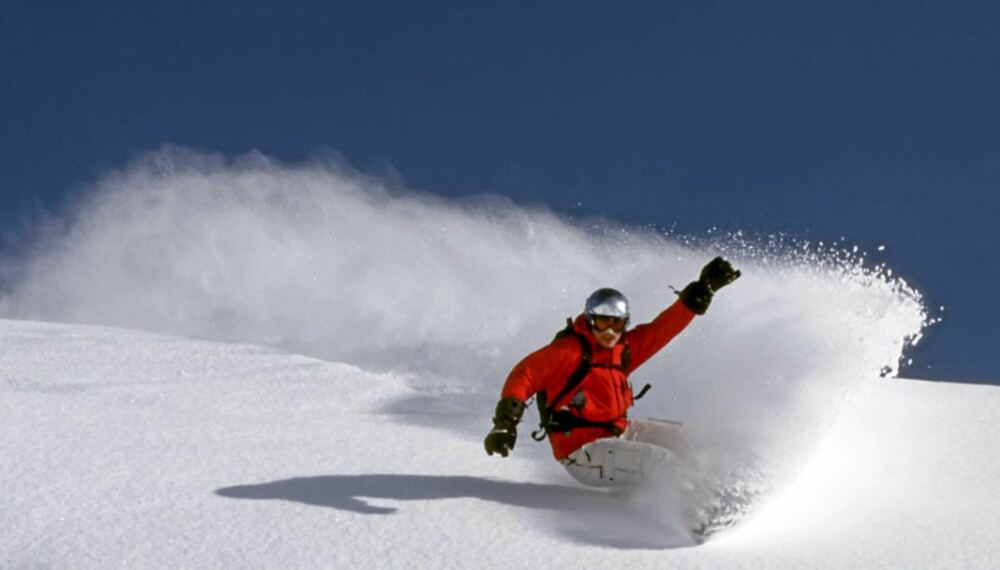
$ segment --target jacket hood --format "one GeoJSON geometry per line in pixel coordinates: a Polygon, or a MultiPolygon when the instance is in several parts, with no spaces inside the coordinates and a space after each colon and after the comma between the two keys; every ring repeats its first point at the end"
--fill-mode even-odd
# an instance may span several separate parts
{"type": "Polygon", "coordinates": [[[593,334],[587,321],[585,315],[581,312],[574,320],[574,329],[583,334],[593,341],[597,341],[593,334]]]}

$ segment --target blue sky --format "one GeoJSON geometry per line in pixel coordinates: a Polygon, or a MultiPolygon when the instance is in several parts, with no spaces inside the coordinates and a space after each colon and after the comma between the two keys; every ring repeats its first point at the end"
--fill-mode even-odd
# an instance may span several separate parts
{"type": "Polygon", "coordinates": [[[450,196],[491,192],[575,216],[604,216],[700,234],[713,227],[857,244],[920,289],[945,320],[928,331],[908,376],[1000,382],[1000,309],[994,299],[1000,276],[994,257],[1000,247],[994,228],[1000,179],[1000,2],[641,2],[628,4],[588,2],[169,2],[152,6],[131,2],[57,2],[8,0],[0,4],[0,222],[9,236],[39,212],[57,209],[102,173],[166,143],[231,154],[258,150],[291,161],[331,148],[363,170],[399,177],[412,187],[450,196]]]}

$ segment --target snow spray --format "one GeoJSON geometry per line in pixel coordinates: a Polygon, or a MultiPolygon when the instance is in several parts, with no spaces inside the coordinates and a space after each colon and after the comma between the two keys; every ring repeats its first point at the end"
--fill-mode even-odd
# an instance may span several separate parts
{"type": "Polygon", "coordinates": [[[548,342],[567,317],[578,315],[589,292],[610,285],[630,297],[634,324],[648,321],[677,298],[674,291],[696,278],[701,267],[715,255],[725,255],[744,277],[718,294],[711,308],[663,351],[632,375],[633,385],[653,384],[654,388],[632,411],[633,417],[665,417],[686,423],[685,434],[699,454],[701,483],[715,491],[714,523],[737,517],[755,497],[787,478],[841,407],[866,382],[897,371],[907,345],[916,341],[929,321],[920,294],[882,267],[868,265],[862,254],[770,236],[751,238],[739,234],[697,240],[606,221],[570,220],[539,207],[525,208],[496,195],[451,200],[410,189],[355,171],[337,159],[323,158],[288,166],[256,152],[234,159],[167,147],[103,177],[58,223],[49,224],[26,254],[3,262],[16,280],[0,301],[1,317],[107,325],[226,341],[254,342],[373,370],[397,372],[431,396],[462,392],[488,412],[509,369],[528,352],[548,342]]]}

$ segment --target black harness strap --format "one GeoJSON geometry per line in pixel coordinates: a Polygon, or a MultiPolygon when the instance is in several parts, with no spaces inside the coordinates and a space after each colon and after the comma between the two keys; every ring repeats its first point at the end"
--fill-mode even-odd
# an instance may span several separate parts
{"type": "Polygon", "coordinates": [[[547,402],[546,391],[539,392],[536,397],[538,403],[540,418],[540,428],[531,434],[536,441],[542,441],[550,431],[551,417],[550,411],[561,400],[580,384],[588,374],[592,366],[592,352],[588,341],[584,336],[573,328],[572,319],[567,318],[567,327],[556,336],[557,340],[565,336],[570,335],[577,339],[580,345],[582,352],[581,360],[569,378],[566,385],[551,402],[547,402]]]}
{"type": "Polygon", "coordinates": [[[599,422],[588,420],[582,417],[576,416],[567,410],[559,410],[550,415],[549,432],[568,432],[575,428],[584,427],[589,427],[600,428],[610,432],[616,436],[623,432],[613,421],[599,422]]]}
{"type": "Polygon", "coordinates": [[[569,394],[585,379],[593,365],[592,362],[592,353],[589,343],[585,337],[574,329],[567,332],[579,341],[582,351],[582,355],[581,360],[574,371],[570,376],[565,386],[551,402],[551,407],[555,407],[561,400],[569,394]]]}

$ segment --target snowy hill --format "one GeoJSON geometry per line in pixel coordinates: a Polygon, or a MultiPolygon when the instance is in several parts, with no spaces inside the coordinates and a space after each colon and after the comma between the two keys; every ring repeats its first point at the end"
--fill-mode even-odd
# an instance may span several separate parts
{"type": "Polygon", "coordinates": [[[235,161],[170,148],[100,180],[69,213],[41,227],[35,241],[0,257],[0,419],[0,567],[518,567],[664,566],[734,568],[997,566],[998,388],[892,380],[931,321],[920,294],[870,255],[844,244],[810,244],[767,235],[694,239],[602,221],[573,221],[494,197],[456,202],[397,188],[326,161],[288,167],[255,153],[235,161]],[[529,434],[537,415],[530,410],[511,458],[486,457],[482,443],[504,376],[523,355],[549,341],[594,288],[613,285],[628,295],[636,324],[653,318],[711,257],[722,254],[743,272],[684,333],[630,376],[635,386],[654,384],[630,415],[682,420],[693,460],[666,483],[619,496],[577,486],[529,434]]]}
{"type": "Polygon", "coordinates": [[[404,379],[255,346],[190,340],[108,328],[0,321],[1,464],[0,567],[49,567],[494,567],[529,566],[548,559],[557,568],[612,566],[710,568],[899,567],[996,567],[999,562],[1000,451],[995,427],[1000,421],[1000,388],[871,378],[810,452],[803,470],[754,506],[746,517],[697,546],[669,549],[670,537],[657,535],[651,512],[624,498],[577,486],[547,456],[547,449],[523,436],[513,457],[498,461],[483,454],[480,440],[488,422],[483,410],[463,410],[438,423],[404,379]]]}

